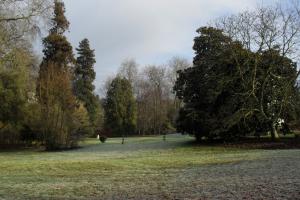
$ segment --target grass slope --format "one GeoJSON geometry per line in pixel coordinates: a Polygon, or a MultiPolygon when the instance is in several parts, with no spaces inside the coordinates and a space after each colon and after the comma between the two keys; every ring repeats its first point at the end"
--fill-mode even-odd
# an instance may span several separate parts
{"type": "Polygon", "coordinates": [[[167,137],[167,141],[163,142],[162,137],[132,138],[127,139],[125,145],[121,145],[121,138],[109,139],[106,144],[101,144],[96,140],[88,140],[83,143],[83,148],[71,151],[59,152],[40,152],[36,151],[0,152],[0,199],[176,199],[186,198],[190,199],[213,198],[228,198],[232,199],[251,198],[275,199],[279,198],[294,199],[300,196],[300,150],[293,150],[277,151],[232,149],[220,147],[198,147],[192,144],[193,139],[188,136],[173,135],[167,137]]]}

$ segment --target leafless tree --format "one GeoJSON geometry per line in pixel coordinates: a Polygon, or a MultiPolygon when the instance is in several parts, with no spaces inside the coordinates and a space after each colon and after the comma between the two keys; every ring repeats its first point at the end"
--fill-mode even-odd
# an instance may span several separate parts
{"type": "Polygon", "coordinates": [[[52,4],[50,0],[1,0],[0,3],[0,59],[2,59],[16,48],[29,49],[31,48],[32,40],[41,30],[48,22],[48,20],[50,17],[49,13],[52,7],[52,4]]]}
{"type": "Polygon", "coordinates": [[[223,29],[226,34],[242,43],[246,48],[256,52],[260,52],[265,50],[269,50],[275,48],[280,49],[281,54],[284,56],[288,56],[293,59],[296,59],[299,54],[300,34],[300,4],[295,0],[293,6],[278,3],[276,6],[264,7],[259,7],[253,11],[248,11],[235,15],[224,17],[217,20],[215,24],[217,28],[223,29]]]}
{"type": "Polygon", "coordinates": [[[138,66],[137,62],[133,59],[132,58],[130,59],[126,59],[121,63],[121,67],[120,67],[118,75],[127,79],[134,85],[134,81],[137,79],[138,73],[138,66]]]}

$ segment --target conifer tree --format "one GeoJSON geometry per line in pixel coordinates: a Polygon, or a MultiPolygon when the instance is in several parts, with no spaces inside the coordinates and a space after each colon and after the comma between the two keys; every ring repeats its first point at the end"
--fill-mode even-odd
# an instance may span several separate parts
{"type": "Polygon", "coordinates": [[[105,122],[105,128],[109,131],[115,136],[123,136],[122,143],[124,143],[124,136],[130,134],[134,134],[136,127],[136,119],[137,121],[136,112],[136,103],[133,94],[133,90],[129,80],[124,78],[116,77],[112,82],[109,87],[105,103],[105,111],[106,115],[105,122]]]}
{"type": "Polygon", "coordinates": [[[94,70],[94,64],[96,63],[94,51],[90,47],[89,40],[85,39],[80,42],[79,46],[80,47],[76,49],[79,55],[76,60],[76,66],[74,71],[75,79],[74,84],[74,88],[75,94],[80,101],[83,102],[88,112],[90,121],[93,126],[97,126],[96,124],[99,107],[100,106],[99,102],[94,94],[95,85],[94,87],[93,82],[95,80],[96,74],[94,70]]]}
{"type": "Polygon", "coordinates": [[[69,23],[64,14],[65,10],[64,3],[57,0],[55,0],[54,12],[54,16],[51,21],[52,28],[50,29],[49,34],[46,38],[43,39],[44,50],[43,51],[44,55],[43,62],[41,66],[42,67],[43,67],[43,63],[50,61],[60,65],[60,67],[67,69],[74,63],[74,58],[71,44],[68,42],[67,38],[63,35],[69,28],[69,23]]]}
{"type": "Polygon", "coordinates": [[[67,39],[63,34],[67,29],[68,31],[69,23],[64,14],[65,10],[64,3],[60,1],[55,0],[54,12],[54,16],[52,19],[52,27],[49,32],[49,35],[43,40],[44,50],[43,49],[44,57],[40,67],[37,91],[38,100],[41,105],[42,111],[43,135],[43,139],[48,150],[73,147],[77,144],[78,136],[74,137],[77,133],[74,129],[73,119],[76,108],[76,100],[72,90],[72,68],[74,61],[71,44],[67,40],[67,39]]]}

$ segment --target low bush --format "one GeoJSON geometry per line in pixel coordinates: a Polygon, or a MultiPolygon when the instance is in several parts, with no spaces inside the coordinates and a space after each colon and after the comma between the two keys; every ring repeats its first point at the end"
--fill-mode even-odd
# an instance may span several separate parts
{"type": "Polygon", "coordinates": [[[101,142],[101,143],[105,143],[107,139],[107,137],[105,136],[100,136],[99,139],[101,142]]]}

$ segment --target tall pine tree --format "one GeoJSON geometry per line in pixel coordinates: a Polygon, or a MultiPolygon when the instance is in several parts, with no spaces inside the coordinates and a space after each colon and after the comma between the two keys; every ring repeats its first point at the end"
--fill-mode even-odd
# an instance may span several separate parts
{"type": "Polygon", "coordinates": [[[80,47],[76,49],[79,56],[77,57],[75,70],[74,71],[75,75],[74,88],[75,94],[80,101],[83,102],[88,112],[90,121],[93,127],[99,126],[96,124],[99,112],[100,106],[99,102],[94,94],[95,85],[93,85],[94,79],[95,81],[96,74],[94,70],[94,64],[96,63],[94,51],[90,48],[89,39],[85,39],[80,42],[79,46],[80,47]]]}

